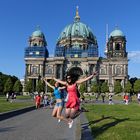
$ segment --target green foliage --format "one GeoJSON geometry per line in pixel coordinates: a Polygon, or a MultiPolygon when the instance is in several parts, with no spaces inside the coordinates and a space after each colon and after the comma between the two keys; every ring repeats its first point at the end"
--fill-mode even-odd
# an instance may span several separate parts
{"type": "Polygon", "coordinates": [[[116,81],[114,84],[114,92],[117,94],[122,92],[122,87],[120,81],[116,81]]]}
{"type": "Polygon", "coordinates": [[[25,85],[25,92],[27,92],[32,93],[33,91],[32,80],[30,80],[26,82],[25,85]]]}
{"type": "Polygon", "coordinates": [[[4,74],[1,72],[0,73],[0,93],[1,93],[5,92],[6,88],[5,90],[4,87],[8,79],[11,78],[11,80],[14,86],[14,83],[19,79],[15,76],[12,76],[4,74]]]}
{"type": "Polygon", "coordinates": [[[107,83],[108,82],[103,82],[101,86],[101,93],[104,93],[109,92],[109,87],[107,83]]]}
{"type": "Polygon", "coordinates": [[[45,85],[44,81],[40,80],[39,80],[37,85],[36,90],[38,93],[45,92],[45,85]]]}
{"type": "Polygon", "coordinates": [[[11,78],[12,77],[9,77],[6,82],[4,86],[4,93],[10,92],[10,94],[13,90],[13,82],[11,78]]]}
{"type": "Polygon", "coordinates": [[[13,91],[17,93],[18,93],[22,92],[22,88],[23,88],[21,83],[20,80],[17,80],[14,85],[13,87],[13,91]]]}
{"type": "Polygon", "coordinates": [[[91,92],[98,93],[100,93],[100,86],[97,82],[93,82],[92,86],[91,87],[91,92]]]}
{"type": "Polygon", "coordinates": [[[126,85],[125,83],[124,92],[130,93],[132,90],[132,85],[129,80],[126,85]]]}
{"type": "Polygon", "coordinates": [[[140,91],[140,80],[136,80],[134,84],[134,92],[137,93],[140,91]]]}
{"type": "Polygon", "coordinates": [[[86,91],[86,85],[87,84],[83,83],[81,84],[80,85],[80,89],[79,90],[81,94],[85,93],[86,91]]]}
{"type": "Polygon", "coordinates": [[[4,92],[3,91],[3,87],[4,89],[1,77],[0,79],[0,93],[4,92]]]}

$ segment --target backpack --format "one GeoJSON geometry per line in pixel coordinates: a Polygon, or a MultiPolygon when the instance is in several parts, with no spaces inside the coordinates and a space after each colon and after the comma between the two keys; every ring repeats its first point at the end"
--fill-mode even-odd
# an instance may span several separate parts
{"type": "Polygon", "coordinates": [[[76,85],[77,97],[80,98],[80,94],[77,83],[76,85]]]}

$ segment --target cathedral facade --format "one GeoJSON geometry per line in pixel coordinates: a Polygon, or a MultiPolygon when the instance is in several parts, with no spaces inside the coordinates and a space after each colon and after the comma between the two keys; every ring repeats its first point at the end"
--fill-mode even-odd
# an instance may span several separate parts
{"type": "MultiPolygon", "coordinates": [[[[113,30],[107,39],[106,48],[105,52],[106,56],[105,58],[98,56],[98,45],[96,37],[92,32],[91,28],[80,21],[80,18],[77,7],[76,15],[72,24],[68,25],[64,28],[60,34],[56,43],[55,52],[54,57],[49,57],[49,51],[47,48],[47,42],[43,33],[40,29],[38,29],[32,33],[32,34],[29,38],[28,44],[29,44],[27,48],[25,48],[25,58],[24,56],[26,68],[25,73],[25,81],[31,79],[35,90],[35,88],[39,78],[43,77],[47,77],[47,79],[51,79],[53,77],[60,79],[65,79],[66,73],[73,73],[77,74],[82,77],[89,75],[94,71],[98,71],[98,75],[95,80],[99,82],[107,82],[109,86],[110,92],[113,92],[114,88],[114,82],[119,80],[123,88],[128,79],[128,61],[126,49],[126,39],[122,31],[118,29],[113,30]]],[[[92,81],[89,81],[87,85],[89,88],[92,81]]]]}

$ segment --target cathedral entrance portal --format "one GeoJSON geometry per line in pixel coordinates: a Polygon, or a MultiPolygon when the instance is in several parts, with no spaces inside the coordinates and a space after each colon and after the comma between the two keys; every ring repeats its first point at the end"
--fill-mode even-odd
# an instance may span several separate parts
{"type": "Polygon", "coordinates": [[[67,72],[67,74],[71,74],[78,75],[78,77],[84,74],[83,73],[83,72],[81,68],[77,67],[74,67],[70,68],[67,72]]]}

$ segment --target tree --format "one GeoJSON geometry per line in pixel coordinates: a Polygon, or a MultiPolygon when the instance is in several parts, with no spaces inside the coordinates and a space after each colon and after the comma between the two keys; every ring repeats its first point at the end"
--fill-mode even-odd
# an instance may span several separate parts
{"type": "Polygon", "coordinates": [[[45,92],[45,83],[41,80],[39,80],[38,83],[37,87],[36,88],[36,89],[38,93],[45,92]]]}
{"type": "Polygon", "coordinates": [[[20,80],[17,80],[14,85],[13,87],[13,91],[17,93],[23,92],[22,91],[23,88],[21,83],[20,80]]]}
{"type": "Polygon", "coordinates": [[[132,85],[129,80],[126,85],[125,83],[124,92],[131,93],[132,89],[132,85]]]}
{"type": "Polygon", "coordinates": [[[82,83],[81,85],[80,83],[80,88],[79,89],[81,96],[81,98],[84,98],[84,94],[87,90],[86,87],[86,83],[82,83]]]}
{"type": "Polygon", "coordinates": [[[14,83],[18,80],[20,80],[15,76],[11,76],[9,74],[9,78],[10,76],[13,82],[14,83]]]}
{"type": "Polygon", "coordinates": [[[122,92],[122,87],[120,81],[116,81],[114,84],[114,92],[117,94],[122,92]]]}
{"type": "Polygon", "coordinates": [[[103,82],[101,86],[101,93],[104,93],[109,92],[109,87],[107,83],[108,82],[103,82]]]}
{"type": "Polygon", "coordinates": [[[93,82],[92,86],[91,87],[91,92],[98,93],[100,93],[100,86],[97,82],[93,82]]]}
{"type": "Polygon", "coordinates": [[[80,89],[79,90],[81,94],[85,93],[86,91],[86,85],[87,84],[83,83],[81,84],[80,85],[80,89]]]}
{"type": "MultiPolygon", "coordinates": [[[[4,89],[6,83],[9,78],[10,78],[14,86],[14,83],[19,79],[15,76],[7,75],[2,73],[1,71],[0,73],[0,92],[3,93],[8,90],[6,89],[4,89]]],[[[12,93],[12,90],[11,91],[12,93]]]]}
{"type": "Polygon", "coordinates": [[[4,93],[8,93],[7,92],[11,93],[13,90],[13,83],[11,77],[9,77],[6,82],[4,86],[4,93]]]}
{"type": "Polygon", "coordinates": [[[0,78],[0,93],[4,92],[3,91],[3,87],[4,89],[1,77],[0,78]]]}
{"type": "Polygon", "coordinates": [[[26,82],[25,87],[25,92],[27,92],[32,93],[33,91],[32,80],[30,80],[26,82]]]}
{"type": "Polygon", "coordinates": [[[140,80],[136,80],[134,84],[134,92],[137,93],[140,91],[140,80]]]}

